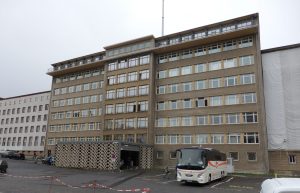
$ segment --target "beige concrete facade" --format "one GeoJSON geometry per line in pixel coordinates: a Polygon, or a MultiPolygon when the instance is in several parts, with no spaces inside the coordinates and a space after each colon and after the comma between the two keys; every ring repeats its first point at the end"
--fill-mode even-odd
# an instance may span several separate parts
{"type": "Polygon", "coordinates": [[[118,140],[122,141],[154,145],[154,151],[153,158],[155,167],[175,166],[174,152],[179,148],[189,146],[199,146],[215,148],[235,158],[234,164],[236,171],[244,172],[263,173],[268,172],[268,156],[266,150],[266,132],[264,103],[262,79],[258,14],[246,16],[165,36],[157,38],[149,36],[105,47],[106,51],[54,64],[52,69],[47,73],[53,77],[49,127],[46,149],[54,152],[54,145],[60,141],[118,140]],[[71,87],[82,85],[81,91],[73,91],[71,87]],[[87,89],[86,84],[94,85],[93,89],[87,89]],[[97,82],[102,82],[100,87],[95,86],[97,82]],[[91,96],[98,96],[94,99],[91,103],[91,96]],[[90,111],[96,112],[91,115],[90,111]]]}

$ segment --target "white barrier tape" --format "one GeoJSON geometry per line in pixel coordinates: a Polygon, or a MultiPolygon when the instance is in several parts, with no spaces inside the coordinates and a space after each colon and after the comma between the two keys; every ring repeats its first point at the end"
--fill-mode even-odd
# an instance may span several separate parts
{"type": "Polygon", "coordinates": [[[119,192],[137,192],[146,193],[150,192],[150,190],[149,188],[145,188],[139,189],[141,188],[125,189],[115,189],[102,184],[95,183],[91,184],[86,184],[79,186],[73,186],[64,182],[58,178],[57,178],[53,176],[18,176],[7,174],[3,174],[1,175],[15,178],[28,179],[45,179],[45,178],[54,180],[55,181],[62,185],[67,186],[67,187],[76,189],[81,188],[99,188],[106,189],[119,192]]]}

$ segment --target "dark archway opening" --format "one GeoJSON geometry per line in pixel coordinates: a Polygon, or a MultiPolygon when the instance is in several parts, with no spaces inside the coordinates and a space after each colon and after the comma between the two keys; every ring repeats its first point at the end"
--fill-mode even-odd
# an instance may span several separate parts
{"type": "Polygon", "coordinates": [[[139,167],[139,152],[137,151],[131,151],[125,150],[121,150],[120,168],[121,170],[126,169],[131,169],[139,167]]]}

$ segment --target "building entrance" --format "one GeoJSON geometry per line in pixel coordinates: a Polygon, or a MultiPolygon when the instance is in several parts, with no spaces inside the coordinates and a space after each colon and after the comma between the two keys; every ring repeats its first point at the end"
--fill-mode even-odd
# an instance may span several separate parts
{"type": "Polygon", "coordinates": [[[125,150],[121,150],[120,167],[121,170],[126,169],[131,169],[139,167],[139,151],[133,151],[125,150]]]}

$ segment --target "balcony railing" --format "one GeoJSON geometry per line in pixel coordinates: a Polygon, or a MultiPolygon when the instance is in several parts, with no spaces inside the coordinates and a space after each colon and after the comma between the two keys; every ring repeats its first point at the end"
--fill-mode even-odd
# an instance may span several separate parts
{"type": "Polygon", "coordinates": [[[47,72],[49,73],[59,71],[66,69],[73,68],[79,66],[86,65],[97,62],[103,60],[104,56],[105,55],[99,55],[99,56],[88,58],[82,60],[76,61],[69,63],[61,64],[51,68],[49,68],[47,72]]]}
{"type": "Polygon", "coordinates": [[[169,38],[164,39],[157,42],[155,44],[156,47],[161,47],[178,44],[181,43],[194,40],[199,39],[207,38],[208,37],[222,34],[235,31],[252,27],[256,25],[256,20],[254,19],[252,20],[243,20],[245,21],[230,23],[232,24],[221,25],[218,27],[214,27],[203,30],[199,30],[198,32],[194,32],[192,35],[191,32],[190,32],[186,34],[175,37],[169,38]]]}

